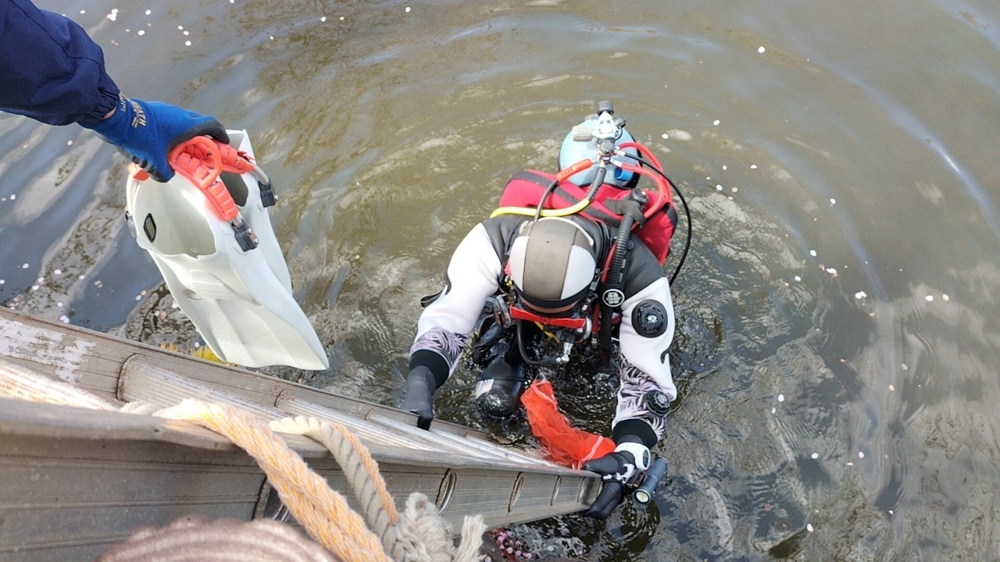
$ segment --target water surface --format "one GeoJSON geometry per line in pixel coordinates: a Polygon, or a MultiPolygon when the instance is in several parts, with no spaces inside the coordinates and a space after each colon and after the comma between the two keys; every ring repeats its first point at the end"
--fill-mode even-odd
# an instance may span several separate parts
{"type": "MultiPolygon", "coordinates": [[[[307,373],[277,367],[266,372],[386,404],[397,404],[421,296],[435,291],[451,251],[471,227],[490,213],[507,178],[522,168],[554,169],[560,138],[601,100],[612,100],[637,140],[654,149],[690,204],[694,230],[690,255],[673,288],[679,330],[671,359],[680,393],[658,452],[670,459],[670,478],[648,510],[625,507],[604,523],[567,516],[514,529],[541,555],[578,556],[586,560],[997,560],[1000,529],[993,511],[999,485],[1000,369],[1000,148],[1000,8],[993,2],[930,0],[822,3],[744,1],[434,1],[222,0],[116,4],[108,0],[39,0],[39,6],[70,15],[103,46],[113,75],[128,95],[183,105],[247,131],[280,196],[271,216],[292,274],[296,296],[332,357],[329,372],[307,373]]],[[[86,130],[42,126],[21,117],[1,116],[0,126],[0,303],[38,316],[190,351],[198,334],[172,305],[153,263],[136,245],[124,225],[124,159],[86,130]]],[[[600,430],[607,418],[581,419],[610,405],[610,387],[575,383],[559,397],[581,425],[600,430]]],[[[468,407],[475,374],[462,371],[441,390],[438,416],[475,425],[468,407]]]]}

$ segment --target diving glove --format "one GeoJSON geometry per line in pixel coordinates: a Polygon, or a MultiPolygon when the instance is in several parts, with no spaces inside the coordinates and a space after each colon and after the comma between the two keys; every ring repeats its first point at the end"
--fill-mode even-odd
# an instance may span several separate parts
{"type": "Polygon", "coordinates": [[[626,485],[634,483],[638,476],[650,466],[650,450],[640,443],[628,442],[623,442],[616,447],[615,451],[597,459],[585,462],[581,468],[602,475],[602,488],[597,498],[583,515],[599,519],[606,519],[622,501],[624,497],[626,485]]]}
{"type": "Polygon", "coordinates": [[[148,102],[119,95],[118,103],[114,112],[110,117],[93,124],[84,125],[127,154],[131,160],[148,172],[156,181],[166,182],[175,174],[168,162],[168,152],[178,145],[196,136],[206,135],[225,143],[230,141],[225,129],[214,117],[204,116],[170,105],[159,102],[148,102]]]}
{"type": "Polygon", "coordinates": [[[437,387],[436,380],[430,369],[422,365],[411,370],[408,376],[406,387],[406,394],[400,409],[413,413],[418,416],[417,426],[421,429],[428,430],[433,419],[433,394],[437,387]]]}

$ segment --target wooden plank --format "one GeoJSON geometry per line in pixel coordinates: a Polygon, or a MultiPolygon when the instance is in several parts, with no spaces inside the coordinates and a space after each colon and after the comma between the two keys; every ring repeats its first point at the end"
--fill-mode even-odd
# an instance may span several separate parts
{"type": "Polygon", "coordinates": [[[117,401],[108,399],[80,388],[73,384],[53,378],[37,371],[31,367],[19,364],[0,356],[0,397],[52,404],[70,405],[102,410],[119,410],[123,405],[117,401]]]}
{"type": "MultiPolygon", "coordinates": [[[[294,411],[340,421],[358,433],[369,448],[400,509],[411,493],[420,492],[442,507],[442,516],[458,531],[465,515],[482,514],[491,526],[530,521],[581,510],[595,498],[601,482],[591,473],[570,470],[539,459],[529,452],[512,450],[493,443],[485,433],[437,420],[429,433],[415,427],[415,415],[385,406],[339,396],[318,389],[120,339],[81,328],[38,320],[7,310],[0,310],[0,355],[14,372],[22,368],[93,392],[108,404],[137,399],[169,407],[187,396],[237,405],[268,421],[294,411]]],[[[95,549],[128,536],[121,527],[144,521],[161,527],[187,509],[214,518],[222,516],[252,517],[268,504],[260,497],[264,476],[251,458],[221,436],[189,423],[138,415],[0,400],[0,470],[13,476],[0,486],[0,522],[15,517],[26,523],[20,527],[0,525],[0,559],[25,551],[17,560],[87,559],[95,549]],[[137,484],[154,491],[150,497],[135,493],[137,484]],[[31,533],[31,528],[55,528],[51,533],[31,533]],[[108,510],[87,520],[83,512],[108,510]],[[103,490],[104,504],[95,493],[110,486],[116,490],[103,490]],[[216,485],[226,492],[211,493],[216,485]]],[[[341,470],[323,446],[300,436],[284,436],[289,445],[357,508],[341,470]]]]}
{"type": "Polygon", "coordinates": [[[90,560],[112,544],[126,539],[132,531],[143,525],[163,526],[186,514],[201,514],[213,519],[228,517],[248,520],[252,517],[265,477],[253,460],[220,436],[191,424],[129,414],[2,400],[0,404],[0,517],[0,559],[7,561],[90,560]]]}
{"type": "Polygon", "coordinates": [[[429,432],[412,426],[399,424],[397,420],[376,415],[372,415],[363,420],[358,419],[284,393],[278,402],[279,407],[290,414],[311,416],[343,424],[353,432],[378,442],[391,440],[391,444],[408,449],[436,451],[454,456],[471,457],[518,463],[529,463],[540,469],[548,464],[540,458],[516,454],[493,443],[468,439],[446,432],[438,432],[433,426],[429,432]]]}
{"type": "MultiPolygon", "coordinates": [[[[219,435],[186,422],[166,420],[153,417],[5,400],[0,400],[0,511],[0,519],[13,523],[0,526],[0,560],[54,560],[89,559],[142,525],[164,526],[180,515],[196,513],[212,518],[234,517],[246,520],[253,517],[264,476],[252,459],[219,435]]],[[[600,483],[583,473],[568,471],[563,475],[515,471],[462,459],[457,463],[433,454],[425,464],[415,465],[409,455],[397,455],[401,461],[379,460],[380,471],[400,510],[412,492],[420,492],[444,508],[442,516],[457,531],[466,515],[481,514],[491,526],[534,520],[580,510],[595,497],[600,483]]],[[[326,450],[314,444],[309,455],[309,465],[345,496],[354,510],[359,508],[342,472],[326,450]]]]}
{"type": "MultiPolygon", "coordinates": [[[[342,397],[304,385],[162,349],[138,342],[121,339],[99,332],[76,326],[38,319],[10,309],[0,309],[0,356],[111,399],[118,399],[119,376],[127,360],[137,355],[149,364],[184,377],[243,397],[252,402],[273,407],[281,391],[292,390],[318,404],[361,418],[377,413],[407,425],[416,425],[416,416],[408,412],[358,399],[342,397]]],[[[435,422],[437,430],[462,435],[475,435],[485,439],[486,435],[470,428],[440,420],[435,422]]]]}

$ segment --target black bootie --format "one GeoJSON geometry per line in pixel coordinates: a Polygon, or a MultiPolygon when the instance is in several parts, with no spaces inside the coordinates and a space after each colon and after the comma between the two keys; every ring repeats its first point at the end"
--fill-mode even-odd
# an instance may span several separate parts
{"type": "Polygon", "coordinates": [[[518,362],[516,366],[508,362],[504,356],[500,356],[487,366],[478,377],[475,392],[475,402],[480,411],[487,416],[495,418],[505,418],[515,413],[520,405],[520,398],[525,389],[525,372],[523,364],[518,362]]]}
{"type": "Polygon", "coordinates": [[[418,418],[417,427],[428,431],[433,417],[433,394],[436,389],[436,380],[429,368],[421,366],[410,371],[407,380],[405,397],[400,409],[416,414],[418,418]]]}

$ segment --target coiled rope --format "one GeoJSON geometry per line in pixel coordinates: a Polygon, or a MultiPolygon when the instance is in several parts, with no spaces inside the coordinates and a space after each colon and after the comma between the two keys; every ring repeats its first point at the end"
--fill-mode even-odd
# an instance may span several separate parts
{"type": "Polygon", "coordinates": [[[404,514],[399,514],[374,461],[365,446],[342,425],[302,416],[274,421],[269,426],[246,411],[224,404],[208,404],[187,398],[176,406],[157,412],[156,416],[194,422],[225,436],[256,460],[289,510],[310,535],[336,556],[347,562],[389,561],[402,562],[472,562],[476,560],[486,526],[480,516],[464,518],[460,545],[456,549],[450,540],[450,531],[433,504],[423,494],[415,493],[408,498],[404,514]],[[324,479],[309,468],[299,456],[274,431],[307,436],[323,444],[339,463],[364,513],[367,523],[349,507],[345,498],[329,487],[324,479]]]}

